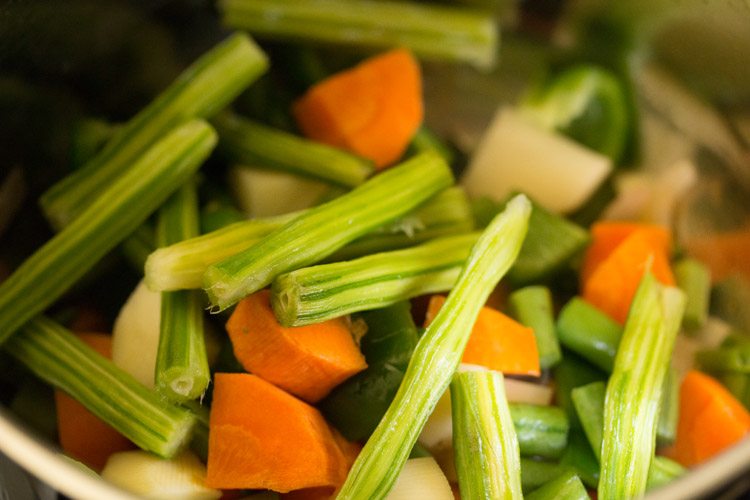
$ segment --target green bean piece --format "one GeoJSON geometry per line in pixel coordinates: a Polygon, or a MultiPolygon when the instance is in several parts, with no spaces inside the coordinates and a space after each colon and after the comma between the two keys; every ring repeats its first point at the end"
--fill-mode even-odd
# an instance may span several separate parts
{"type": "Polygon", "coordinates": [[[741,331],[750,332],[750,310],[747,306],[750,301],[750,284],[746,278],[738,274],[734,274],[716,283],[713,287],[710,300],[710,313],[726,321],[741,331]]]}
{"type": "Polygon", "coordinates": [[[569,427],[569,423],[566,413],[560,408],[552,406],[537,405],[520,403],[509,403],[510,412],[522,455],[541,457],[547,459],[559,458],[566,446],[569,427]]]}
{"type": "Polygon", "coordinates": [[[742,373],[732,372],[708,372],[713,376],[733,394],[745,407],[750,409],[750,375],[742,373]]]}
{"type": "Polygon", "coordinates": [[[738,346],[734,347],[724,347],[702,350],[696,353],[696,363],[703,369],[714,373],[731,372],[750,374],[750,346],[738,346]]]}
{"type": "MultiPolygon", "coordinates": [[[[210,379],[204,334],[203,301],[202,294],[197,290],[181,290],[161,293],[160,332],[155,371],[155,385],[158,391],[170,400],[177,402],[196,399],[204,394],[210,379]]],[[[198,206],[198,196],[195,182],[189,181],[173,194],[160,209],[157,228],[157,238],[160,246],[168,245],[197,235],[199,231],[198,206]]]]}
{"type": "Polygon", "coordinates": [[[588,362],[569,351],[563,351],[563,357],[560,363],[554,367],[552,371],[555,382],[555,399],[559,407],[565,410],[572,428],[580,428],[581,424],[574,406],[571,396],[572,389],[594,382],[606,380],[606,374],[588,362]]]}
{"type": "Polygon", "coordinates": [[[298,269],[276,277],[272,283],[271,305],[280,323],[285,326],[299,326],[319,322],[350,313],[384,307],[399,301],[431,293],[448,291],[452,288],[473,245],[479,237],[479,232],[469,234],[436,239],[415,247],[370,255],[349,261],[325,264],[298,269]]]}
{"type": "Polygon", "coordinates": [[[155,392],[149,389],[95,351],[62,326],[43,316],[38,316],[27,323],[19,334],[10,338],[3,348],[40,378],[71,395],[93,413],[142,448],[165,458],[173,456],[189,439],[196,419],[190,411],[167,402],[155,392]]]}
{"type": "Polygon", "coordinates": [[[606,383],[599,381],[575,388],[571,392],[571,398],[585,434],[597,460],[600,460],[601,452],[602,435],[604,427],[604,404],[606,392],[606,383]]]}
{"type": "Polygon", "coordinates": [[[561,465],[560,463],[551,461],[544,461],[536,459],[521,457],[521,473],[522,489],[525,495],[559,476],[570,472],[575,473],[574,469],[566,465],[561,465]]]}
{"type": "Polygon", "coordinates": [[[368,0],[290,0],[281,3],[270,0],[223,0],[218,4],[224,24],[233,28],[247,30],[253,35],[307,40],[316,42],[345,44],[349,47],[355,45],[368,50],[375,48],[407,47],[422,58],[463,61],[485,70],[494,66],[498,39],[495,21],[492,15],[481,10],[465,9],[398,1],[380,2],[368,0]]]}
{"type": "Polygon", "coordinates": [[[502,372],[488,371],[468,371],[457,373],[450,385],[452,412],[454,453],[459,486],[462,497],[476,499],[513,499],[522,497],[519,445],[505,394],[502,372]]]}
{"type": "Polygon", "coordinates": [[[507,298],[511,314],[521,323],[533,329],[536,340],[541,369],[546,369],[550,368],[559,362],[562,355],[555,327],[552,298],[548,287],[541,286],[530,286],[515,291],[507,298]]]}
{"type": "Polygon", "coordinates": [[[649,467],[654,454],[659,405],[665,377],[674,344],[682,319],[685,303],[685,296],[678,288],[661,285],[648,270],[642,279],[634,298],[617,353],[613,372],[608,383],[605,403],[603,440],[601,457],[601,478],[598,490],[598,496],[604,500],[612,498],[635,498],[643,495],[646,489],[649,467]]]}
{"type": "Polygon", "coordinates": [[[333,200],[308,210],[245,251],[209,266],[204,273],[204,287],[209,297],[213,311],[221,311],[248,295],[270,284],[275,277],[286,272],[318,262],[357,238],[404,215],[453,183],[453,174],[441,158],[433,153],[423,153],[385,171],[349,192],[333,200]]]}
{"type": "Polygon", "coordinates": [[[561,343],[566,347],[608,373],[612,372],[615,357],[622,333],[622,326],[594,306],[579,297],[573,297],[560,311],[557,321],[557,332],[561,343]]]}
{"type": "Polygon", "coordinates": [[[651,490],[663,486],[676,479],[685,473],[686,469],[678,463],[664,456],[654,456],[649,471],[646,489],[651,490]]]}
{"type": "Polygon", "coordinates": [[[0,344],[4,341],[27,321],[43,311],[58,298],[114,247],[137,228],[169,195],[194,174],[216,144],[216,136],[212,128],[203,121],[193,120],[175,129],[145,152],[123,175],[110,185],[69,225],[51,239],[21,264],[13,274],[0,285],[0,344]]]}
{"type": "Polygon", "coordinates": [[[228,112],[224,112],[212,120],[220,137],[219,147],[231,162],[241,165],[279,170],[346,187],[354,187],[361,184],[375,171],[371,161],[343,150],[301,137],[228,112]]]}
{"type": "Polygon", "coordinates": [[[658,416],[656,438],[657,446],[666,446],[675,441],[679,417],[679,403],[680,379],[674,366],[670,365],[665,376],[658,416]]]}
{"type": "Polygon", "coordinates": [[[267,68],[268,63],[264,54],[247,35],[237,34],[230,37],[197,60],[180,75],[166,90],[115,133],[102,151],[82,167],[60,181],[42,195],[40,202],[45,214],[55,228],[59,229],[69,224],[85,208],[146,150],[170,130],[192,119],[210,117],[228,104],[267,68]]]}
{"type": "Polygon", "coordinates": [[[684,258],[674,264],[673,268],[677,286],[685,292],[687,299],[685,314],[683,320],[683,326],[689,330],[695,330],[701,328],[705,323],[708,317],[711,289],[711,278],[709,269],[701,262],[692,258],[684,258]]]}
{"type": "Polygon", "coordinates": [[[457,282],[437,315],[421,337],[408,366],[404,379],[390,407],[358,457],[338,495],[340,499],[383,498],[390,490],[433,408],[447,387],[459,363],[467,340],[480,309],[499,280],[507,271],[518,254],[528,226],[530,203],[523,195],[511,200],[504,212],[496,217],[476,243],[457,282]]]}
{"type": "Polygon", "coordinates": [[[560,460],[561,465],[573,469],[584,484],[590,488],[597,488],[600,480],[600,467],[596,457],[586,437],[582,431],[578,429],[571,429],[568,440],[568,445],[560,460]]]}
{"type": "MultiPolygon", "coordinates": [[[[156,250],[148,257],[145,268],[146,281],[151,289],[163,291],[201,287],[203,274],[208,266],[248,249],[272,232],[278,229],[304,212],[295,212],[274,217],[246,220],[232,224],[204,235],[156,250]]],[[[453,187],[444,190],[416,209],[391,223],[357,239],[335,253],[327,260],[333,261],[410,246],[437,237],[468,232],[473,227],[465,193],[459,188],[453,187]]]]}
{"type": "Polygon", "coordinates": [[[367,323],[367,334],[362,338],[360,347],[368,366],[366,370],[355,375],[335,388],[318,405],[325,416],[348,440],[360,441],[368,438],[375,429],[394,397],[402,380],[410,358],[418,340],[417,328],[411,314],[411,304],[407,301],[400,301],[390,306],[362,313],[360,317],[367,323]]]}
{"type": "Polygon", "coordinates": [[[523,497],[527,500],[585,500],[590,498],[585,487],[576,473],[571,471],[568,471],[541,486],[528,495],[523,497]]]}

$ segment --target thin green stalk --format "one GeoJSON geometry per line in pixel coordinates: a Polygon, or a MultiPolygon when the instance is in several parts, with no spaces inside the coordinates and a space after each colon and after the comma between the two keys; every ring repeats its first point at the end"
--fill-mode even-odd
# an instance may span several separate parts
{"type": "Polygon", "coordinates": [[[435,405],[448,386],[459,363],[469,335],[480,309],[500,279],[507,271],[517,256],[527,230],[530,204],[523,195],[509,201],[505,211],[494,219],[474,246],[458,280],[440,311],[422,336],[413,354],[402,383],[390,407],[358,457],[338,495],[338,499],[383,498],[392,487],[411,449],[435,405]]]}
{"type": "Polygon", "coordinates": [[[456,374],[450,386],[452,406],[453,434],[453,445],[459,485],[462,497],[474,499],[513,499],[522,497],[519,445],[505,394],[502,372],[486,371],[467,371],[456,374]]]}
{"type": "Polygon", "coordinates": [[[56,300],[113,248],[136,229],[169,195],[194,174],[216,144],[216,134],[208,124],[198,119],[176,128],[139,157],[126,171],[111,184],[71,223],[30,256],[0,287],[0,344],[4,341],[27,321],[43,311],[56,300]]]}
{"type": "Polygon", "coordinates": [[[387,170],[347,193],[331,201],[308,210],[245,251],[209,266],[204,274],[204,286],[214,311],[222,311],[244,297],[268,285],[277,275],[320,261],[348,243],[374,229],[390,222],[414,209],[453,183],[453,177],[449,168],[440,157],[432,153],[424,153],[387,170]]]}
{"type": "Polygon", "coordinates": [[[82,167],[60,181],[42,195],[40,202],[47,217],[55,228],[59,229],[67,225],[79,215],[93,200],[146,150],[170,130],[192,119],[210,117],[228,104],[253,81],[266,70],[268,63],[264,54],[247,35],[235,34],[205,54],[184,71],[166,90],[115,133],[102,150],[82,167]]]}
{"type": "MultiPolygon", "coordinates": [[[[296,212],[268,218],[246,220],[235,223],[207,234],[156,250],[148,257],[145,267],[146,282],[151,289],[163,291],[201,287],[203,274],[208,266],[247,250],[267,235],[283,226],[304,212],[296,212]]],[[[465,193],[459,187],[452,187],[442,191],[416,209],[384,227],[376,229],[348,244],[326,260],[332,261],[352,258],[371,253],[375,253],[410,246],[433,238],[469,232],[473,227],[465,193]]]]}
{"type": "MultiPolygon", "coordinates": [[[[204,334],[203,311],[203,295],[197,290],[181,290],[170,292],[162,292],[161,299],[160,332],[155,371],[155,385],[158,391],[169,399],[178,402],[198,398],[205,392],[210,380],[204,334]]],[[[160,210],[157,228],[157,239],[160,247],[199,235],[198,199],[197,188],[194,181],[189,181],[166,201],[160,210]]]]}
{"type": "Polygon", "coordinates": [[[480,236],[477,232],[468,234],[437,239],[412,248],[375,254],[349,261],[306,267],[276,277],[272,284],[271,304],[280,323],[285,326],[299,326],[322,321],[354,312],[374,309],[425,294],[448,291],[455,283],[472,246],[480,236]]]}
{"type": "Polygon", "coordinates": [[[642,496],[646,490],[649,467],[654,454],[659,407],[664,380],[671,356],[675,339],[681,323],[685,305],[685,295],[677,288],[661,285],[649,271],[644,276],[634,298],[616,357],[614,368],[607,387],[601,460],[601,477],[598,490],[599,499],[606,500],[612,498],[636,498],[642,496]]]}
{"type": "Polygon", "coordinates": [[[81,341],[71,332],[44,316],[38,316],[26,324],[22,331],[9,340],[4,347],[14,357],[25,365],[40,378],[69,394],[91,411],[140,447],[166,458],[171,457],[188,442],[196,419],[190,411],[167,402],[155,392],[146,387],[81,341]]]}
{"type": "Polygon", "coordinates": [[[356,45],[366,49],[400,46],[409,48],[422,58],[464,61],[484,69],[491,68],[495,62],[498,38],[494,16],[481,10],[465,9],[398,1],[342,0],[288,0],[281,2],[270,0],[223,0],[218,4],[225,25],[261,36],[282,37],[320,42],[345,44],[350,47],[356,45]]]}
{"type": "Polygon", "coordinates": [[[215,126],[220,137],[219,147],[233,163],[255,167],[276,169],[346,187],[354,187],[363,183],[375,170],[371,161],[334,147],[317,142],[227,112],[219,115],[212,122],[215,126]]]}
{"type": "Polygon", "coordinates": [[[521,323],[533,329],[539,354],[540,367],[545,370],[559,363],[562,355],[555,327],[552,298],[549,288],[542,286],[529,286],[515,291],[508,297],[508,301],[512,315],[521,323]]]}

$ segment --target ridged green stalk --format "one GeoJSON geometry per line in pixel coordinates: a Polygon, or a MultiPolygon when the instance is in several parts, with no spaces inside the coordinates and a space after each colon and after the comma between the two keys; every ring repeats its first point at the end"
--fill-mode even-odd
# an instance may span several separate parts
{"type": "Polygon", "coordinates": [[[499,36],[494,18],[489,12],[399,1],[343,0],[288,0],[281,2],[270,0],[221,0],[218,5],[225,25],[239,29],[243,29],[260,36],[283,37],[321,42],[345,44],[349,47],[356,45],[366,49],[400,46],[409,48],[422,58],[465,61],[484,69],[494,66],[499,36]]]}
{"type": "Polygon", "coordinates": [[[502,372],[489,371],[467,371],[456,374],[450,386],[452,409],[454,453],[460,491],[463,498],[480,499],[515,499],[522,498],[520,457],[519,446],[505,393],[502,372]]]}
{"type": "Polygon", "coordinates": [[[216,134],[206,122],[196,120],[184,124],[172,131],[141,155],[122,175],[99,194],[77,218],[29,257],[0,287],[0,344],[27,321],[43,311],[66,291],[106,254],[131,233],[181,185],[194,174],[216,144],[216,134]]]}
{"type": "Polygon", "coordinates": [[[634,298],[615,360],[614,369],[607,386],[604,416],[604,426],[601,459],[601,476],[597,494],[602,500],[641,497],[646,490],[649,469],[654,454],[659,407],[665,377],[677,333],[681,323],[685,305],[685,296],[679,289],[661,285],[648,270],[644,276],[634,298]]]}
{"type": "Polygon", "coordinates": [[[271,303],[277,318],[283,326],[299,326],[322,321],[354,312],[384,307],[399,301],[430,293],[447,291],[453,286],[472,247],[479,237],[479,233],[468,234],[437,239],[412,248],[375,254],[349,261],[311,266],[280,275],[272,283],[271,303]]]}
{"type": "Polygon", "coordinates": [[[214,311],[222,311],[244,297],[268,285],[277,275],[318,262],[357,238],[404,215],[453,183],[452,173],[443,160],[434,153],[423,153],[383,172],[351,191],[331,201],[308,210],[245,251],[208,267],[202,279],[214,311]]]}
{"type": "Polygon", "coordinates": [[[377,499],[385,497],[397,478],[429,415],[448,386],[459,363],[473,325],[480,310],[490,293],[510,267],[517,256],[527,230],[531,203],[523,195],[509,201],[505,211],[494,219],[474,246],[458,280],[439,312],[421,338],[413,354],[401,385],[390,407],[358,457],[338,495],[338,499],[377,499]]]}
{"type": "Polygon", "coordinates": [[[146,150],[170,130],[192,119],[209,117],[224,108],[267,68],[268,63],[265,55],[247,35],[238,34],[230,37],[205,54],[184,71],[166,90],[115,133],[102,150],[82,167],[60,181],[42,195],[40,202],[45,214],[55,228],[59,229],[67,225],[146,150]]]}
{"type": "Polygon", "coordinates": [[[219,147],[232,162],[242,165],[280,170],[347,187],[354,187],[363,183],[375,170],[371,161],[342,150],[289,133],[227,112],[221,114],[212,121],[220,137],[219,147]]]}
{"type": "Polygon", "coordinates": [[[142,448],[165,458],[171,457],[189,441],[196,418],[189,410],[170,404],[155,392],[149,389],[88,346],[68,330],[44,316],[38,316],[26,324],[22,331],[7,342],[4,348],[40,378],[71,395],[93,413],[142,448]]]}
{"type": "MultiPolygon", "coordinates": [[[[203,316],[204,300],[201,292],[197,290],[181,290],[170,292],[162,292],[161,299],[160,332],[155,371],[155,385],[158,391],[169,399],[178,402],[198,398],[205,392],[210,380],[210,376],[205,345],[203,316]]],[[[198,199],[197,188],[194,181],[190,181],[172,195],[160,209],[157,230],[157,239],[160,246],[171,244],[195,236],[199,233],[198,199]]]]}

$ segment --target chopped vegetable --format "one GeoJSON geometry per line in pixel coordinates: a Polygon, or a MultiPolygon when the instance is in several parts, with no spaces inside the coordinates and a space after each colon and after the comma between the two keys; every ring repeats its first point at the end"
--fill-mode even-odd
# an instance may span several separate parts
{"type": "MultiPolygon", "coordinates": [[[[507,374],[536,376],[540,375],[539,358],[535,337],[532,329],[521,324],[497,310],[485,306],[480,310],[461,358],[462,363],[478,365],[507,374]]],[[[429,327],[430,323],[435,319],[446,300],[445,296],[431,296],[425,321],[425,327],[429,327]]]]}
{"type": "Polygon", "coordinates": [[[363,183],[373,170],[370,162],[362,158],[319,142],[314,142],[242,117],[236,114],[224,113],[212,120],[220,136],[219,147],[233,163],[254,167],[262,167],[279,170],[346,187],[353,187],[363,183]]]}
{"type": "Polygon", "coordinates": [[[284,326],[298,326],[326,320],[354,312],[384,307],[399,301],[431,293],[448,291],[454,285],[462,266],[479,236],[478,232],[463,235],[434,239],[415,247],[365,256],[355,260],[325,264],[298,269],[276,277],[272,283],[271,303],[278,319],[284,326]]]}
{"type": "Polygon", "coordinates": [[[573,297],[560,311],[557,320],[557,332],[560,342],[567,348],[608,373],[612,372],[615,357],[622,334],[622,326],[600,310],[579,297],[573,297]]]}
{"type": "Polygon", "coordinates": [[[398,389],[418,338],[417,329],[412,318],[409,301],[401,301],[390,306],[366,312],[361,315],[367,326],[367,332],[361,340],[361,350],[366,360],[368,367],[333,389],[331,393],[319,403],[319,407],[328,420],[348,439],[356,441],[363,440],[370,436],[385,413],[398,389]]]}
{"type": "MultiPolygon", "coordinates": [[[[55,390],[55,404],[57,420],[57,429],[60,445],[66,454],[82,462],[96,471],[101,471],[106,463],[108,458],[114,453],[131,449],[134,445],[125,437],[88,410],[80,403],[63,391],[55,390]]],[[[111,336],[101,333],[77,333],[76,336],[105,358],[111,358],[111,336]]]]}
{"type": "MultiPolygon", "coordinates": [[[[210,378],[206,348],[203,314],[203,297],[195,290],[182,290],[161,293],[160,331],[155,370],[155,385],[157,390],[167,398],[178,402],[195,399],[202,396],[208,386],[210,378]]],[[[194,182],[189,181],[167,200],[160,210],[157,229],[157,238],[160,246],[165,246],[197,235],[199,231],[197,188],[194,182]]]]}
{"type": "Polygon", "coordinates": [[[103,192],[127,168],[170,131],[193,119],[210,117],[224,107],[266,70],[268,63],[265,55],[247,35],[237,34],[231,36],[198,59],[179,76],[170,87],[114,134],[103,150],[82,167],[50,188],[41,198],[41,204],[48,219],[59,229],[69,224],[103,192]]]}
{"type": "Polygon", "coordinates": [[[680,406],[677,436],[670,456],[687,468],[700,464],[741,440],[750,430],[750,413],[722,386],[715,379],[696,370],[692,370],[683,379],[680,390],[680,406]]]}
{"type": "Polygon", "coordinates": [[[246,296],[268,285],[277,275],[319,261],[360,236],[409,212],[452,183],[453,178],[449,168],[438,156],[430,153],[423,153],[373,178],[350,192],[307,211],[275,231],[247,250],[208,267],[204,274],[204,285],[214,310],[219,311],[227,308],[246,296]],[[346,214],[347,224],[342,226],[340,219],[341,214],[346,214]]]}
{"type": "Polygon", "coordinates": [[[709,269],[698,260],[690,258],[684,258],[674,264],[674,272],[677,286],[685,292],[687,299],[685,315],[683,319],[683,326],[690,330],[695,330],[704,326],[708,318],[711,288],[711,278],[709,269]]]}
{"type": "Polygon", "coordinates": [[[544,484],[530,494],[523,497],[529,500],[585,500],[590,498],[586,489],[578,476],[573,471],[569,471],[562,474],[556,478],[544,484]]]}
{"type": "Polygon", "coordinates": [[[631,498],[641,496],[645,492],[650,464],[654,453],[658,416],[658,411],[664,381],[675,339],[681,322],[685,304],[684,294],[677,288],[661,285],[651,272],[646,272],[633,300],[633,312],[628,317],[615,360],[614,370],[607,385],[604,416],[604,426],[601,459],[601,477],[597,495],[604,500],[611,498],[631,498]]]}
{"type": "Polygon", "coordinates": [[[681,242],[687,254],[695,258],[708,267],[713,283],[721,281],[736,273],[747,279],[750,277],[750,269],[747,262],[747,250],[750,245],[750,227],[741,227],[736,229],[712,234],[703,234],[694,237],[684,238],[681,242]]]}
{"type": "Polygon", "coordinates": [[[399,159],[405,151],[423,121],[422,81],[419,64],[411,53],[404,49],[395,49],[365,60],[354,68],[337,73],[314,85],[294,105],[293,110],[297,123],[305,135],[319,142],[347,150],[373,161],[377,169],[385,168],[399,159]]]}
{"type": "Polygon", "coordinates": [[[216,144],[216,135],[209,125],[197,120],[188,122],[173,130],[152,146],[114,182],[106,187],[76,219],[32,255],[6,280],[0,284],[0,344],[26,322],[43,311],[64,293],[108,252],[133,231],[174,191],[194,173],[216,144]]]}
{"type": "Polygon", "coordinates": [[[620,323],[624,324],[642,276],[648,266],[656,278],[665,285],[674,285],[674,280],[667,254],[663,250],[646,231],[635,231],[624,239],[594,270],[583,285],[582,297],[620,323]]]}
{"type": "Polygon", "coordinates": [[[606,380],[606,374],[588,362],[574,354],[568,351],[564,351],[563,358],[559,364],[554,367],[552,371],[555,382],[555,398],[557,405],[561,407],[567,414],[572,428],[580,428],[581,424],[574,406],[571,395],[572,390],[578,387],[594,382],[606,380]]]}
{"type": "Polygon", "coordinates": [[[40,316],[27,323],[20,334],[11,337],[5,346],[6,350],[38,376],[52,385],[64,391],[140,447],[164,457],[172,457],[188,441],[196,418],[186,409],[171,405],[81,341],[71,332],[44,316],[40,316]]]}
{"type": "Polygon", "coordinates": [[[455,376],[450,386],[454,429],[453,438],[456,466],[461,494],[465,498],[509,499],[522,497],[519,446],[504,391],[502,373],[487,371],[472,371],[459,373],[455,376]]]}
{"type": "Polygon", "coordinates": [[[533,329],[539,356],[540,369],[548,369],[558,363],[562,356],[554,322],[552,297],[549,288],[542,286],[530,286],[514,291],[508,298],[511,314],[522,324],[533,329]]]}
{"type": "Polygon", "coordinates": [[[389,500],[409,500],[422,497],[434,500],[454,500],[454,496],[448,481],[434,458],[430,457],[412,458],[407,460],[387,498],[389,500]]]}
{"type": "Polygon", "coordinates": [[[311,403],[317,402],[329,393],[331,389],[353,375],[365,369],[367,365],[352,336],[351,331],[342,317],[302,327],[288,328],[279,324],[271,309],[268,290],[262,290],[243,299],[236,307],[226,326],[233,345],[235,355],[246,370],[311,403]]]}
{"type": "Polygon", "coordinates": [[[215,375],[212,408],[210,418],[209,447],[206,482],[207,487],[225,489],[269,489],[280,493],[304,488],[338,486],[343,482],[347,472],[347,460],[332,431],[320,413],[314,408],[254,375],[219,373],[215,375]],[[283,427],[283,435],[276,432],[283,427]]]}
{"type": "Polygon", "coordinates": [[[525,197],[519,196],[509,202],[505,211],[494,219],[475,245],[457,282],[442,308],[420,340],[408,366],[404,379],[393,402],[359,456],[339,494],[339,498],[383,498],[392,487],[429,414],[450,382],[479,311],[490,292],[512,264],[519,251],[527,229],[530,204],[525,197]]]}
{"type": "Polygon", "coordinates": [[[494,65],[499,34],[493,18],[489,12],[399,1],[379,2],[368,0],[293,0],[280,4],[271,0],[222,0],[219,5],[225,24],[240,29],[245,29],[255,34],[279,37],[304,38],[324,42],[354,44],[364,48],[401,46],[408,47],[423,58],[466,61],[480,68],[489,68],[494,65]]]}

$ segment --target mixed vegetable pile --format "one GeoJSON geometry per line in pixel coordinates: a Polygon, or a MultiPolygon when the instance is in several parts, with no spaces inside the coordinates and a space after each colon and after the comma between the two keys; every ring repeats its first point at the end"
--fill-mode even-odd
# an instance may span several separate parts
{"type": "MultiPolygon", "coordinates": [[[[89,117],[72,127],[74,149],[66,173],[47,185],[37,203],[54,234],[22,259],[2,255],[6,277],[0,281],[3,403],[59,444],[64,453],[129,491],[148,498],[590,498],[636,498],[675,479],[743,439],[750,429],[750,322],[745,312],[750,292],[745,256],[750,233],[744,224],[694,231],[694,205],[704,212],[713,208],[693,194],[722,164],[735,185],[746,183],[735,163],[748,161],[748,146],[731,131],[722,134],[676,120],[670,109],[678,105],[729,129],[721,115],[644,54],[615,14],[595,10],[564,25],[575,42],[556,43],[539,27],[544,13],[491,1],[457,5],[361,0],[226,0],[217,4],[224,26],[235,30],[197,59],[143,109],[122,124],[89,117]],[[500,49],[499,28],[516,22],[519,28],[500,49]]],[[[10,211],[13,187],[23,170],[4,175],[0,199],[10,211]]],[[[8,225],[5,241],[20,241],[19,220],[8,225]]]]}

